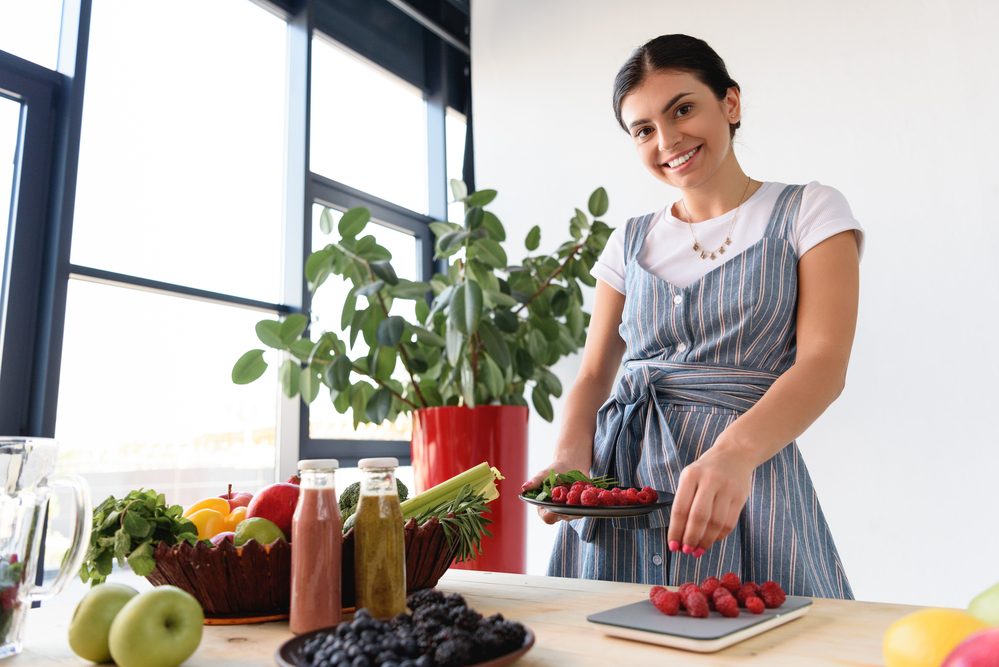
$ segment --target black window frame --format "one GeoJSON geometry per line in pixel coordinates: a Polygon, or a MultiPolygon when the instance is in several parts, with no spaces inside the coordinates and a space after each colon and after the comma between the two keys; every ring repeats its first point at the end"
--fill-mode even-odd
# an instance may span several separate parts
{"type": "MultiPolygon", "coordinates": [[[[429,222],[448,218],[445,115],[449,106],[464,114],[467,122],[463,180],[474,190],[468,0],[247,0],[286,19],[288,32],[287,152],[284,278],[280,303],[271,303],[70,263],[70,253],[92,0],[64,0],[58,66],[54,71],[0,51],[0,91],[29,104],[16,218],[10,222],[16,250],[7,265],[9,287],[0,379],[0,432],[25,436],[54,437],[68,281],[73,278],[258,310],[275,316],[308,311],[309,296],[302,272],[311,247],[311,209],[314,202],[338,207],[367,206],[377,220],[417,237],[423,279],[441,266],[434,263],[429,222]],[[314,173],[309,170],[309,128],[312,35],[319,32],[423,90],[427,102],[429,214],[418,213],[314,173]]],[[[298,458],[336,456],[346,467],[364,456],[397,456],[402,464],[410,463],[409,441],[312,439],[309,434],[308,408],[297,399],[280,402],[277,441],[283,465],[287,465],[287,442],[297,440],[298,458]]]]}

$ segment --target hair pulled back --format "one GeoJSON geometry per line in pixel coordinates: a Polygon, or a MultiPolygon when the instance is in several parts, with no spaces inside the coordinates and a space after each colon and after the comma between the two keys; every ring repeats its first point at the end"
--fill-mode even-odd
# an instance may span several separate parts
{"type": "MultiPolygon", "coordinates": [[[[683,34],[668,34],[650,40],[634,51],[616,75],[614,82],[613,104],[616,118],[620,126],[627,132],[621,113],[622,100],[642,83],[648,73],[665,70],[680,71],[690,73],[708,87],[719,101],[724,99],[729,88],[734,87],[741,92],[740,86],[730,77],[724,62],[718,54],[703,40],[683,34]]],[[[740,121],[730,124],[730,137],[734,137],[736,130],[742,125],[740,121]]]]}

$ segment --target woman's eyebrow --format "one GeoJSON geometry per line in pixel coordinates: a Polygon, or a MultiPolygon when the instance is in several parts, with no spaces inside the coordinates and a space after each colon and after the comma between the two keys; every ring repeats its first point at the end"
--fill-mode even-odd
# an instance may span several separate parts
{"type": "MultiPolygon", "coordinates": [[[[683,97],[693,94],[692,92],[684,92],[686,93],[681,93],[673,97],[663,108],[661,112],[664,114],[683,97]]],[[[629,130],[640,124],[651,122],[649,119],[640,119],[634,121],[628,125],[629,130]]]]}

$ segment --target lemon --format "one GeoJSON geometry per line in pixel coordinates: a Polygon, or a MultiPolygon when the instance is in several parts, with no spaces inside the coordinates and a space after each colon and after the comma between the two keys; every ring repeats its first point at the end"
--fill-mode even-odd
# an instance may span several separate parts
{"type": "Polygon", "coordinates": [[[917,611],[898,620],[889,627],[883,638],[883,653],[887,667],[938,667],[952,650],[962,641],[972,633],[987,628],[987,624],[965,612],[953,609],[930,608],[917,611]]]}

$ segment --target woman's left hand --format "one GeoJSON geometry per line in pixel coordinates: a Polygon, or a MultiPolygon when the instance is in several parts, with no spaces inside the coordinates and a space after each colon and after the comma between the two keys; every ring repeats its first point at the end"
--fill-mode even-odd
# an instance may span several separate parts
{"type": "Polygon", "coordinates": [[[720,437],[718,442],[697,460],[689,465],[681,472],[671,511],[668,538],[670,551],[678,551],[699,557],[717,541],[724,539],[734,528],[750,493],[755,462],[734,449],[724,447],[720,437]]]}

